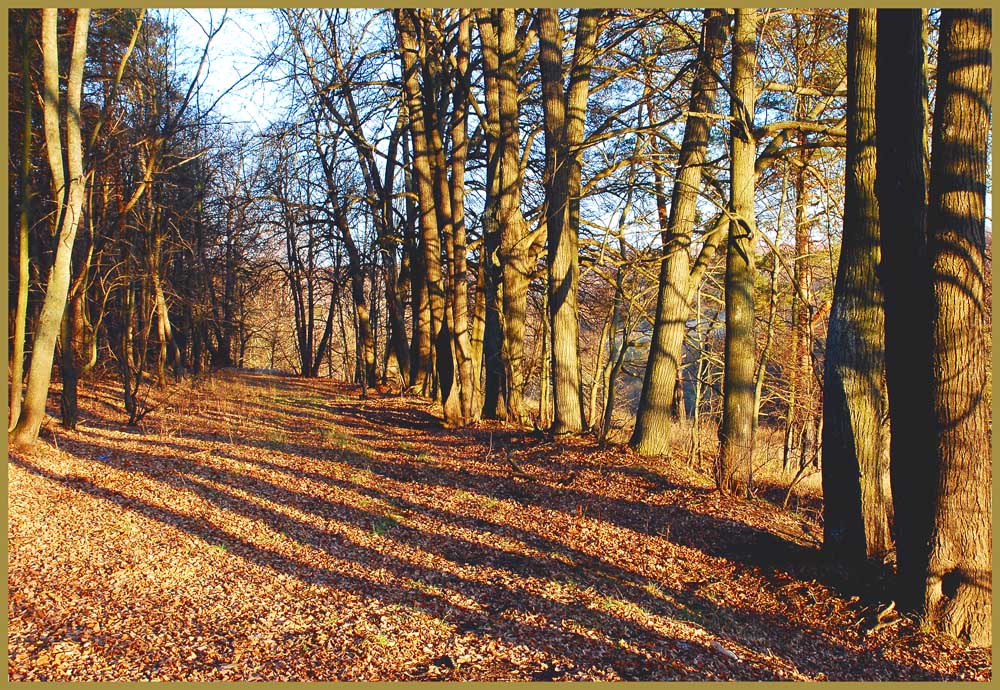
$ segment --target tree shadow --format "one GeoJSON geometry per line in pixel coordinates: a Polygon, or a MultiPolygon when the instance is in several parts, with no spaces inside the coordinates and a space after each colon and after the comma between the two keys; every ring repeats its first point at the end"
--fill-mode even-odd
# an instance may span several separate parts
{"type": "MultiPolygon", "coordinates": [[[[186,532],[250,562],[294,577],[306,583],[343,589],[387,603],[409,607],[440,619],[453,618],[457,633],[496,637],[517,644],[535,643],[543,649],[589,649],[590,661],[611,666],[623,679],[660,678],[711,679],[721,674],[735,677],[750,669],[749,665],[727,659],[716,664],[716,670],[691,668],[681,671],[664,664],[654,667],[657,660],[569,630],[566,621],[584,622],[614,638],[633,639],[650,636],[649,630],[620,618],[592,609],[580,610],[523,589],[469,579],[416,564],[342,538],[332,540],[327,532],[202,482],[188,478],[181,483],[177,471],[163,468],[138,470],[146,476],[196,493],[221,508],[263,523],[295,541],[318,548],[332,556],[387,570],[403,580],[416,580],[440,588],[459,589],[474,600],[473,606],[460,608],[446,598],[423,589],[406,589],[340,571],[314,566],[240,538],[204,519],[150,503],[98,485],[84,477],[59,475],[19,458],[11,458],[11,462],[31,473],[186,532]],[[510,611],[543,616],[546,624],[534,625],[511,618],[510,611]]],[[[381,516],[340,504],[335,506],[308,496],[300,507],[328,518],[338,518],[358,527],[381,516]]],[[[212,468],[197,469],[190,463],[184,471],[243,490],[248,482],[212,468]]],[[[393,541],[413,541],[419,530],[402,526],[393,529],[393,541]]],[[[141,453],[140,464],[177,460],[141,453]]],[[[764,669],[754,669],[756,677],[778,678],[764,669]]],[[[670,650],[672,639],[657,639],[660,649],[670,650]]],[[[469,545],[450,543],[441,550],[446,553],[469,545]]],[[[137,471],[135,463],[127,470],[137,471]]]]}
{"type": "MultiPolygon", "coordinates": [[[[247,474],[232,472],[181,457],[129,451],[127,462],[97,443],[75,442],[73,452],[115,469],[141,474],[181,491],[192,491],[219,507],[267,526],[293,540],[363,565],[377,564],[394,575],[472,593],[475,605],[462,610],[458,628],[474,635],[497,635],[516,644],[542,637],[541,647],[593,649],[595,640],[566,629],[566,621],[582,622],[614,639],[645,641],[663,652],[660,660],[603,642],[593,654],[628,679],[743,677],[781,678],[773,671],[741,661],[717,659],[706,668],[681,670],[662,661],[671,655],[684,657],[690,643],[662,637],[648,627],[593,608],[569,605],[507,584],[496,573],[594,589],[605,594],[609,607],[621,600],[657,616],[685,620],[764,655],[776,654],[805,673],[823,672],[829,677],[925,677],[927,672],[849,648],[782,615],[722,605],[701,591],[699,582],[670,586],[534,530],[430,506],[335,475],[335,467],[346,467],[422,487],[442,487],[494,499],[511,499],[524,506],[559,511],[570,517],[580,509],[614,526],[690,548],[727,561],[764,569],[795,571],[810,551],[744,524],[699,513],[679,506],[622,500],[576,489],[514,478],[498,459],[495,474],[457,470],[437,464],[416,465],[396,448],[396,459],[343,449],[332,451],[286,440],[280,450],[298,458],[320,461],[312,471],[272,462],[259,452],[249,459],[216,447],[212,455],[261,469],[332,486],[412,514],[414,520],[392,526],[385,536],[394,543],[431,553],[461,568],[494,575],[485,582],[421,566],[397,556],[341,539],[331,541],[329,533],[231,493],[245,492],[322,518],[368,530],[386,515],[331,501],[247,474]],[[485,543],[412,526],[435,520],[474,534],[485,543]],[[516,539],[538,554],[528,556],[492,545],[499,537],[516,539]],[[823,650],[816,658],[802,659],[795,641],[812,634],[811,648],[823,650]],[[511,621],[510,615],[541,614],[548,623],[540,627],[511,621]]],[[[13,462],[40,475],[135,510],[214,543],[220,540],[234,554],[313,583],[372,593],[383,601],[412,607],[438,617],[450,605],[439,597],[378,585],[361,578],[300,563],[256,546],[194,517],[149,505],[79,478],[60,477],[22,461],[13,462]]],[[[370,425],[382,426],[379,444],[385,447],[389,429],[422,416],[426,433],[438,434],[433,417],[420,411],[374,410],[362,415],[347,407],[354,422],[336,421],[355,437],[372,436],[370,425]]],[[[220,434],[183,431],[179,440],[228,441],[220,434]]],[[[633,476],[660,483],[662,491],[691,489],[636,471],[633,476]]],[[[274,451],[274,443],[244,437],[240,445],[263,451],[274,451]]],[[[188,454],[198,447],[167,442],[162,445],[188,454]]],[[[480,445],[483,429],[467,434],[469,444],[480,445]]],[[[449,438],[434,441],[439,449],[456,447],[449,438]]]]}

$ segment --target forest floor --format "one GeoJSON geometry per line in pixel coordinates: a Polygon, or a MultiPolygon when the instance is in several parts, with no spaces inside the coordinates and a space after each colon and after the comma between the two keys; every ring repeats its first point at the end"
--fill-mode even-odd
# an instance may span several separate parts
{"type": "Polygon", "coordinates": [[[555,441],[495,424],[462,430],[443,430],[426,400],[383,396],[361,401],[358,389],[321,380],[229,372],[172,386],[138,428],[126,428],[115,383],[97,381],[81,398],[82,424],[71,433],[49,420],[36,451],[9,458],[9,676],[11,680],[669,680],[746,679],[989,680],[991,651],[968,649],[887,610],[890,601],[872,592],[855,593],[830,581],[817,547],[821,534],[815,512],[791,512],[764,500],[721,500],[708,479],[678,461],[641,459],[620,446],[601,449],[589,438],[555,441]]]}

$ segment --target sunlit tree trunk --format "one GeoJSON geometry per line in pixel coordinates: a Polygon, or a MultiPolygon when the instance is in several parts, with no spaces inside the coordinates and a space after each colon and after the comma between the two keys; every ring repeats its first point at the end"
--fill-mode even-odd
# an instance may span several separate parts
{"type": "Polygon", "coordinates": [[[979,646],[991,646],[991,535],[992,483],[988,378],[989,358],[984,297],[988,268],[985,259],[985,215],[991,87],[991,9],[942,9],[928,214],[928,248],[932,285],[932,391],[936,438],[937,481],[934,488],[935,504],[924,604],[928,620],[937,628],[979,646]]]}
{"type": "Polygon", "coordinates": [[[528,229],[520,208],[522,179],[520,164],[520,148],[516,16],[513,7],[478,11],[478,24],[482,41],[486,104],[489,184],[484,234],[487,247],[487,290],[491,304],[487,317],[486,397],[483,415],[524,423],[523,399],[525,381],[524,338],[528,292],[534,260],[528,229]]]}
{"type": "Polygon", "coordinates": [[[579,148],[583,140],[591,68],[594,58],[600,10],[582,9],[578,12],[574,51],[568,90],[563,87],[562,31],[556,9],[540,9],[537,14],[540,45],[539,57],[542,85],[546,156],[545,197],[548,240],[549,305],[552,339],[552,364],[554,403],[553,434],[577,433],[584,428],[579,352],[579,323],[577,301],[579,270],[578,260],[579,204],[581,177],[581,155],[579,148]]]}
{"type": "Polygon", "coordinates": [[[424,104],[417,71],[418,48],[414,24],[414,11],[397,9],[394,13],[400,44],[400,52],[403,69],[403,84],[408,111],[413,150],[412,167],[418,199],[424,278],[427,288],[427,302],[429,306],[430,343],[436,352],[435,363],[439,380],[443,381],[451,373],[440,371],[442,358],[451,356],[446,352],[440,352],[441,333],[445,328],[445,293],[441,262],[441,250],[431,158],[433,152],[429,151],[424,108],[434,108],[431,104],[424,104]]]}
{"type": "Polygon", "coordinates": [[[465,169],[468,146],[467,129],[467,118],[469,91],[469,62],[471,50],[471,12],[460,8],[455,70],[452,95],[450,205],[453,232],[450,264],[452,321],[454,325],[453,339],[456,358],[456,376],[459,386],[462,422],[467,423],[480,417],[480,409],[473,410],[476,387],[473,380],[473,366],[472,347],[468,321],[468,289],[466,273],[465,180],[465,169]]]}
{"type": "Polygon", "coordinates": [[[753,133],[755,49],[758,18],[756,9],[739,9],[736,13],[731,78],[732,98],[731,175],[730,225],[726,265],[725,292],[726,320],[723,415],[720,433],[721,448],[715,472],[717,487],[725,494],[746,495],[751,488],[752,458],[754,438],[754,364],[755,360],[754,321],[755,258],[753,244],[756,232],[754,201],[755,177],[755,142],[753,133]]]}
{"type": "MultiPolygon", "coordinates": [[[[720,69],[729,18],[723,10],[709,9],[705,11],[703,38],[698,57],[698,69],[692,87],[689,110],[669,212],[664,228],[656,317],[635,425],[629,445],[642,455],[664,454],[667,450],[672,420],[670,411],[681,362],[683,338],[690,309],[688,299],[690,248],[696,213],[696,205],[712,120],[698,115],[712,112],[718,86],[716,76],[720,69]]],[[[660,217],[666,216],[664,205],[660,203],[660,217]]]]}
{"type": "Polygon", "coordinates": [[[66,151],[67,168],[64,172],[59,119],[59,65],[57,38],[57,10],[53,8],[42,9],[42,49],[44,82],[43,97],[46,146],[57,202],[56,218],[57,240],[55,257],[46,287],[45,295],[34,338],[26,393],[20,417],[10,436],[11,447],[26,448],[35,444],[44,417],[55,348],[67,299],[71,272],[70,264],[73,245],[82,214],[85,186],[82,152],[80,105],[89,26],[90,11],[86,8],[77,10],[67,84],[66,151]]]}
{"type": "MultiPolygon", "coordinates": [[[[433,370],[431,346],[431,318],[428,288],[422,248],[418,241],[418,213],[415,198],[418,194],[414,177],[409,137],[404,136],[402,141],[405,197],[404,250],[409,256],[412,332],[410,350],[411,359],[410,378],[410,385],[424,396],[429,395],[433,370]]],[[[410,119],[407,104],[404,98],[400,106],[401,116],[410,119]]]]}

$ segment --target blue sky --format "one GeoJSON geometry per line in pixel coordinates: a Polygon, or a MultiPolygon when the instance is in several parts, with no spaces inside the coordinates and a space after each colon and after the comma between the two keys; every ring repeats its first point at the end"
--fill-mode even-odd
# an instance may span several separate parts
{"type": "MultiPolygon", "coordinates": [[[[213,40],[202,76],[201,105],[206,107],[255,68],[261,57],[267,54],[269,43],[277,35],[278,26],[270,9],[234,9],[228,9],[222,29],[213,40]]],[[[245,79],[219,100],[215,111],[226,120],[237,126],[244,125],[255,131],[265,126],[272,117],[271,112],[279,98],[277,92],[259,77],[266,76],[261,69],[253,75],[245,79]]],[[[217,9],[175,9],[159,10],[163,15],[170,18],[178,27],[178,61],[193,72],[207,39],[205,32],[219,25],[225,10],[217,9]]]]}

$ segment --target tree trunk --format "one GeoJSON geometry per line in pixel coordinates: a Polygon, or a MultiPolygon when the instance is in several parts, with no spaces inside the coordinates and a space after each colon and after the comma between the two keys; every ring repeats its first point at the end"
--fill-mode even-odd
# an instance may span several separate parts
{"type": "Polygon", "coordinates": [[[61,399],[61,414],[63,427],[75,430],[79,415],[77,399],[79,377],[91,368],[96,361],[96,349],[93,331],[86,312],[85,272],[80,278],[79,283],[70,288],[67,305],[62,319],[60,340],[62,349],[61,368],[63,389],[61,399]]]}
{"type": "MultiPolygon", "coordinates": [[[[24,348],[26,335],[29,277],[29,214],[31,193],[32,107],[33,100],[30,73],[30,53],[32,42],[27,28],[29,24],[24,20],[24,31],[21,38],[22,97],[24,112],[22,134],[22,157],[18,180],[20,205],[19,211],[18,258],[18,288],[15,317],[9,394],[8,431],[13,429],[20,415],[24,373],[24,348]]],[[[26,21],[29,15],[29,10],[21,10],[26,21]]]]}
{"type": "MultiPolygon", "coordinates": [[[[664,233],[656,316],[635,426],[629,445],[639,453],[645,455],[663,454],[667,451],[671,424],[670,408],[678,375],[687,318],[690,312],[688,301],[689,269],[690,260],[689,251],[695,219],[697,198],[711,125],[710,119],[694,115],[687,119],[666,229],[664,233]]],[[[729,18],[723,10],[707,9],[705,13],[703,40],[699,50],[698,68],[692,88],[689,110],[695,114],[712,112],[717,90],[716,75],[720,69],[729,18]]]]}
{"type": "Polygon", "coordinates": [[[43,8],[42,48],[45,87],[43,95],[46,144],[52,177],[57,188],[57,246],[34,339],[26,393],[19,421],[10,435],[11,447],[25,449],[35,444],[44,417],[56,343],[67,299],[71,272],[70,264],[73,245],[82,213],[85,188],[82,153],[80,104],[90,16],[89,9],[77,9],[67,89],[66,146],[68,174],[64,174],[62,162],[63,153],[59,131],[59,75],[57,37],[57,9],[43,8]]]}
{"type": "Polygon", "coordinates": [[[467,130],[467,116],[469,92],[469,61],[471,49],[471,14],[469,10],[459,9],[460,20],[458,30],[456,63],[453,84],[452,103],[450,181],[450,207],[453,233],[450,253],[452,322],[454,326],[453,343],[461,406],[461,421],[466,424],[479,418],[481,410],[474,410],[475,387],[473,379],[473,366],[472,347],[468,321],[468,289],[466,273],[465,180],[465,169],[468,145],[467,130]]]}
{"type": "Polygon", "coordinates": [[[503,267],[499,253],[501,232],[499,213],[499,157],[500,153],[499,134],[500,129],[499,106],[500,99],[498,82],[499,62],[496,31],[493,16],[494,10],[477,10],[477,23],[481,40],[486,111],[484,126],[487,151],[486,194],[483,222],[483,249],[480,254],[481,272],[483,276],[485,311],[483,346],[484,383],[482,417],[489,419],[507,419],[507,411],[503,392],[506,388],[504,363],[502,353],[504,337],[503,324],[503,267]]]}
{"type": "Polygon", "coordinates": [[[360,357],[359,364],[362,368],[363,381],[366,388],[376,386],[375,347],[364,287],[364,274],[360,253],[351,233],[345,209],[337,209],[336,222],[348,255],[352,297],[358,326],[357,335],[360,357]]]}
{"type": "Polygon", "coordinates": [[[846,560],[852,567],[868,557],[880,559],[892,549],[888,512],[891,498],[885,491],[883,479],[888,472],[888,436],[884,354],[884,304],[876,273],[880,259],[879,207],[875,194],[876,155],[875,142],[875,65],[876,15],[875,9],[850,9],[848,27],[847,149],[843,237],[827,337],[824,376],[823,443],[824,549],[836,560],[846,560]]]}
{"type": "Polygon", "coordinates": [[[926,92],[922,46],[922,19],[920,10],[877,10],[876,71],[876,129],[878,133],[876,159],[876,192],[879,208],[881,259],[878,273],[885,301],[885,357],[891,433],[890,473],[897,558],[898,602],[903,609],[919,610],[922,605],[933,500],[933,420],[930,396],[930,341],[928,321],[930,310],[930,289],[926,258],[925,106],[926,92]]]}
{"type": "Polygon", "coordinates": [[[471,340],[475,391],[474,398],[474,412],[481,417],[484,404],[483,376],[484,364],[484,345],[486,326],[486,316],[487,302],[483,244],[480,244],[480,248],[476,270],[476,284],[471,333],[471,340]]]}
{"type": "Polygon", "coordinates": [[[731,174],[730,226],[726,264],[725,290],[726,330],[725,342],[723,418],[720,430],[721,451],[716,466],[716,484],[724,494],[748,495],[752,484],[752,459],[754,436],[754,364],[755,360],[754,317],[755,260],[753,243],[756,230],[754,202],[755,178],[755,143],[753,135],[755,43],[758,17],[756,9],[738,9],[733,44],[732,90],[735,97],[732,101],[731,174]]]}
{"type": "Polygon", "coordinates": [[[549,428],[552,423],[552,376],[550,368],[551,362],[551,334],[549,322],[547,318],[549,293],[546,289],[541,296],[543,301],[541,318],[542,326],[542,355],[540,363],[539,386],[538,418],[537,427],[543,429],[549,428]]]}
{"type": "MultiPolygon", "coordinates": [[[[404,92],[407,103],[413,147],[413,171],[419,203],[419,217],[422,251],[424,279],[427,287],[427,303],[429,307],[429,345],[437,345],[444,327],[445,307],[445,294],[441,265],[441,245],[437,223],[431,155],[426,132],[425,108],[434,108],[433,104],[423,102],[417,71],[417,55],[418,51],[414,23],[414,10],[396,10],[394,14],[400,43],[404,92]]],[[[437,352],[435,357],[429,357],[430,362],[441,359],[443,353],[437,352]]],[[[443,374],[439,370],[438,379],[443,374]]]]}
{"type": "MultiPolygon", "coordinates": [[[[412,333],[410,347],[410,385],[424,396],[429,395],[431,367],[430,309],[422,249],[417,239],[417,206],[414,198],[417,194],[408,139],[404,134],[402,141],[405,197],[404,250],[409,256],[412,333]]],[[[401,117],[405,117],[408,124],[410,119],[406,101],[404,98],[400,106],[401,117]]]]}
{"type": "Polygon", "coordinates": [[[548,239],[549,305],[552,339],[552,363],[554,402],[553,434],[577,433],[584,428],[580,367],[578,350],[579,328],[577,297],[579,274],[578,256],[579,202],[581,175],[581,153],[579,149],[583,139],[591,66],[595,57],[599,10],[581,9],[577,17],[576,37],[568,90],[563,89],[562,54],[562,31],[556,9],[540,9],[537,14],[540,43],[539,60],[542,84],[546,157],[545,188],[546,219],[548,239]]]}
{"type": "MultiPolygon", "coordinates": [[[[791,433],[785,437],[799,439],[800,467],[804,466],[811,449],[815,445],[814,430],[814,375],[812,362],[811,312],[809,307],[812,276],[809,262],[811,253],[810,226],[807,211],[806,169],[809,159],[809,150],[803,147],[806,142],[804,134],[801,130],[798,134],[798,143],[802,147],[797,154],[798,161],[794,164],[796,205],[795,210],[795,253],[793,265],[792,326],[792,348],[793,358],[788,423],[791,433]]],[[[804,120],[806,115],[800,98],[797,103],[796,114],[798,119],[804,120]]],[[[786,457],[790,450],[786,445],[786,457]]]]}
{"type": "Polygon", "coordinates": [[[513,7],[480,11],[477,16],[483,48],[484,79],[486,86],[486,126],[488,149],[488,194],[484,233],[487,250],[486,278],[488,300],[486,351],[486,393],[484,416],[511,420],[519,424],[524,422],[523,398],[525,381],[524,338],[528,290],[534,261],[528,229],[520,208],[522,180],[520,164],[520,151],[516,17],[513,7]]]}
{"type": "MultiPolygon", "coordinates": [[[[150,255],[150,273],[152,280],[156,310],[158,342],[159,346],[157,365],[157,373],[158,383],[161,388],[165,388],[167,384],[166,369],[172,363],[176,369],[179,363],[179,353],[174,337],[165,295],[160,274],[160,257],[162,242],[162,237],[158,236],[153,241],[154,250],[150,255]]],[[[152,232],[158,232],[158,228],[153,228],[152,232]]]]}
{"type": "Polygon", "coordinates": [[[991,85],[991,11],[987,9],[942,9],[928,216],[928,251],[932,280],[932,391],[936,438],[937,479],[925,596],[926,617],[937,628],[979,646],[991,646],[991,497],[990,408],[988,401],[989,346],[985,337],[985,213],[991,85]]]}

